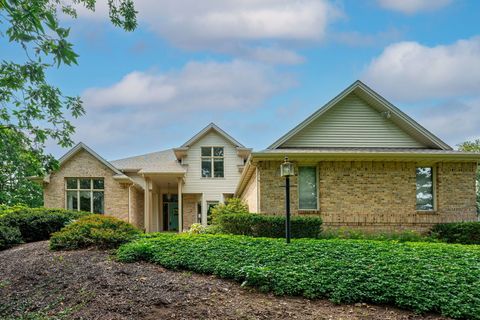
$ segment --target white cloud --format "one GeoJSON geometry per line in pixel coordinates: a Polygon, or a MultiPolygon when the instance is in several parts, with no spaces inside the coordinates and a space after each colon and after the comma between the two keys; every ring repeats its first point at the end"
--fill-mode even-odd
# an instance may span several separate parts
{"type": "Polygon", "coordinates": [[[184,110],[248,109],[256,106],[276,91],[289,87],[293,83],[291,78],[287,75],[281,75],[268,66],[239,60],[225,63],[213,62],[191,62],[185,65],[181,70],[164,73],[134,71],[126,75],[117,83],[105,88],[90,88],[83,93],[82,97],[87,107],[98,109],[125,107],[130,108],[161,108],[165,110],[170,110],[180,107],[184,110]]]}
{"type": "Polygon", "coordinates": [[[412,14],[424,11],[432,11],[444,7],[448,5],[453,1],[450,0],[378,0],[378,3],[383,7],[387,9],[400,12],[406,14],[412,14]]]}
{"type": "MultiPolygon", "coordinates": [[[[249,46],[252,53],[251,58],[257,57],[264,62],[268,59],[273,59],[268,63],[297,63],[302,60],[296,53],[276,47],[280,44],[284,47],[293,43],[314,43],[324,39],[329,24],[343,14],[339,9],[326,0],[299,0],[295,1],[285,0],[186,0],[182,1],[174,0],[139,0],[135,2],[139,23],[178,47],[194,50],[198,49],[230,54],[236,54],[240,57],[245,57],[245,46],[249,46]],[[261,44],[262,41],[277,44],[269,47],[261,44]]],[[[105,3],[99,3],[94,14],[85,9],[79,9],[79,18],[94,19],[108,19],[108,10],[105,3]]]]}
{"type": "Polygon", "coordinates": [[[294,85],[295,81],[289,74],[276,72],[273,67],[240,60],[227,62],[190,62],[180,69],[168,72],[142,71],[135,71],[126,75],[116,83],[106,87],[88,88],[82,95],[87,114],[74,122],[77,128],[74,141],[83,141],[112,158],[126,156],[123,146],[134,152],[141,153],[163,148],[176,146],[195,132],[212,121],[223,123],[233,120],[246,119],[256,111],[260,111],[273,95],[294,85]]]}
{"type": "Polygon", "coordinates": [[[424,46],[416,42],[402,42],[393,44],[385,48],[383,52],[369,64],[364,74],[363,79],[379,91],[390,98],[402,101],[411,101],[427,99],[434,99],[467,95],[477,95],[480,90],[480,36],[465,40],[461,40],[449,45],[441,45],[433,47],[424,46]]]}
{"type": "Polygon", "coordinates": [[[480,138],[479,126],[480,120],[480,97],[463,101],[455,100],[450,101],[438,106],[425,109],[419,112],[419,120],[425,127],[446,140],[449,143],[454,146],[464,141],[480,138]]]}

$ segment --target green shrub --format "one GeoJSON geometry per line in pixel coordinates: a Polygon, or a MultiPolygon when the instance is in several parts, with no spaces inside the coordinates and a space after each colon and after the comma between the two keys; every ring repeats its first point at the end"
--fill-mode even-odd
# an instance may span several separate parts
{"type": "Polygon", "coordinates": [[[58,231],[73,220],[90,213],[58,209],[34,208],[21,207],[10,210],[4,215],[0,216],[0,225],[17,228],[20,230],[24,242],[40,241],[49,239],[52,233],[58,231]]]}
{"type": "Polygon", "coordinates": [[[55,250],[68,250],[92,247],[106,249],[115,248],[122,244],[130,241],[140,235],[141,231],[130,224],[116,218],[92,214],[85,216],[70,224],[61,230],[53,234],[50,240],[50,249],[55,250]]]}
{"type": "Polygon", "coordinates": [[[437,238],[442,241],[450,243],[473,244],[480,244],[480,222],[461,222],[457,223],[452,223],[438,224],[433,227],[431,231],[432,236],[437,238]]]}
{"type": "MultiPolygon", "coordinates": [[[[246,235],[258,237],[265,237],[278,238],[285,237],[285,216],[273,216],[258,214],[246,213],[248,214],[224,214],[217,217],[216,222],[225,233],[240,235],[246,235]]],[[[291,234],[292,238],[316,238],[320,236],[322,221],[320,217],[309,217],[295,216],[291,218],[291,234]]]]}
{"type": "Polygon", "coordinates": [[[438,241],[433,238],[412,230],[409,230],[397,232],[367,232],[350,228],[339,228],[337,229],[332,229],[323,231],[320,236],[321,239],[346,239],[369,240],[389,241],[410,242],[433,242],[438,241]]]}
{"type": "Polygon", "coordinates": [[[216,224],[216,220],[220,215],[229,214],[245,214],[249,213],[248,209],[248,205],[239,198],[230,198],[224,203],[226,204],[220,203],[211,209],[211,216],[207,217],[207,224],[216,224]]]}
{"type": "Polygon", "coordinates": [[[395,241],[295,239],[288,246],[283,240],[225,235],[186,235],[160,234],[152,238],[143,238],[120,247],[117,252],[118,259],[125,262],[145,260],[170,268],[215,275],[282,295],[304,296],[310,298],[328,298],[337,303],[369,302],[379,304],[388,304],[422,313],[427,312],[437,312],[449,317],[469,319],[480,319],[480,248],[476,246],[454,245],[442,243],[399,243],[395,241]]]}
{"type": "Polygon", "coordinates": [[[21,234],[18,228],[14,227],[2,226],[0,224],[0,250],[3,250],[11,247],[17,244],[23,243],[21,234]]]}

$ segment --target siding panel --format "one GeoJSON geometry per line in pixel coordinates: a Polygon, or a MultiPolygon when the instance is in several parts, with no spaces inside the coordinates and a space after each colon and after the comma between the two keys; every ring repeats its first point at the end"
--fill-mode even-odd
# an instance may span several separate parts
{"type": "Polygon", "coordinates": [[[335,106],[284,143],[279,147],[381,147],[410,148],[425,148],[426,146],[417,141],[401,129],[391,121],[385,118],[375,109],[371,107],[362,99],[352,93],[335,106]]]}

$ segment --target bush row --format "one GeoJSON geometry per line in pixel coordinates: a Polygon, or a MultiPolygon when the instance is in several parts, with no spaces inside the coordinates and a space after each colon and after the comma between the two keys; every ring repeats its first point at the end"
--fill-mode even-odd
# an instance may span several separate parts
{"type": "Polygon", "coordinates": [[[125,262],[145,260],[173,269],[181,269],[224,277],[280,295],[300,295],[310,298],[328,298],[338,303],[370,302],[380,304],[388,304],[418,312],[436,312],[455,318],[480,319],[480,248],[473,246],[454,245],[439,243],[404,243],[364,240],[335,240],[295,239],[289,246],[279,239],[254,238],[242,236],[214,235],[184,235],[158,234],[154,237],[144,238],[121,246],[117,252],[118,259],[125,262]]]}
{"type": "Polygon", "coordinates": [[[45,240],[49,239],[52,233],[58,231],[71,221],[90,213],[58,209],[18,207],[6,210],[3,210],[0,216],[0,249],[4,249],[16,244],[23,242],[28,242],[45,240]]]}
{"type": "Polygon", "coordinates": [[[449,243],[474,244],[480,244],[480,222],[460,222],[458,223],[451,223],[439,224],[434,226],[431,231],[432,236],[442,241],[449,243]]]}
{"type": "Polygon", "coordinates": [[[92,214],[87,216],[82,217],[78,220],[68,225],[60,231],[53,233],[50,239],[50,249],[55,250],[69,250],[93,247],[104,249],[116,248],[121,244],[131,241],[142,232],[132,225],[117,218],[92,214]]]}
{"type": "MultiPolygon", "coordinates": [[[[225,214],[219,215],[215,218],[215,222],[223,232],[238,235],[246,235],[258,237],[263,237],[280,238],[285,237],[285,216],[273,216],[258,214],[246,213],[248,214],[225,214]]],[[[307,217],[295,216],[291,218],[291,234],[292,238],[316,238],[320,236],[322,221],[320,217],[307,217]]]]}

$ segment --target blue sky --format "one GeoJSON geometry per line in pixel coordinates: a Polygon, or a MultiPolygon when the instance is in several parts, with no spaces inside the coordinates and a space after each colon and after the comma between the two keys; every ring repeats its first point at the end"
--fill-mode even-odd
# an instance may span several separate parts
{"type": "MultiPolygon", "coordinates": [[[[65,93],[82,97],[88,115],[72,122],[78,128],[73,140],[82,141],[110,160],[179,146],[210,122],[214,122],[244,144],[258,150],[266,147],[357,79],[363,81],[452,146],[465,140],[480,137],[480,1],[452,0],[369,0],[362,1],[281,0],[137,0],[136,5],[138,12],[139,28],[130,34],[109,24],[105,2],[101,0],[94,14],[80,8],[78,20],[63,20],[72,28],[71,39],[80,58],[78,66],[60,68],[49,73],[50,80],[61,87],[65,93]]],[[[50,144],[48,150],[58,156],[66,151],[50,144]]]]}

